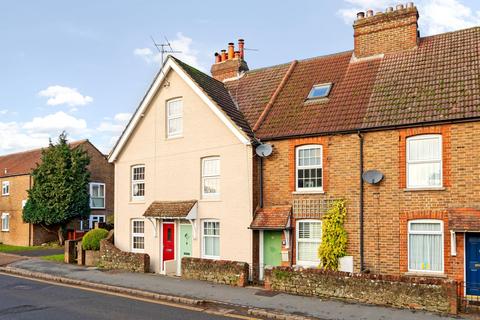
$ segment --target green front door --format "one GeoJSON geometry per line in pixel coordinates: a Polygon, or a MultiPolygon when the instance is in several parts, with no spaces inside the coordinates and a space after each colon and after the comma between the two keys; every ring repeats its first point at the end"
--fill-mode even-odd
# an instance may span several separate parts
{"type": "Polygon", "coordinates": [[[282,231],[268,231],[266,230],[263,232],[264,236],[264,265],[275,266],[281,266],[281,259],[282,237],[282,231]]]}
{"type": "Polygon", "coordinates": [[[185,257],[183,256],[191,257],[192,255],[192,226],[189,224],[180,224],[180,258],[185,257]]]}

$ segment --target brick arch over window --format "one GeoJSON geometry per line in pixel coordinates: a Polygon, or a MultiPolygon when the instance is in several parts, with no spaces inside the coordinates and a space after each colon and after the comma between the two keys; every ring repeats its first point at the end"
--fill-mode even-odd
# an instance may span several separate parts
{"type": "Polygon", "coordinates": [[[323,192],[326,192],[328,188],[328,174],[329,170],[328,165],[328,137],[312,137],[310,138],[305,138],[293,139],[289,140],[289,169],[290,175],[289,179],[290,185],[290,191],[293,192],[296,190],[296,148],[305,145],[322,145],[322,165],[323,187],[323,192]]]}
{"type": "Polygon", "coordinates": [[[442,136],[442,165],[443,187],[451,187],[451,169],[450,165],[451,159],[451,125],[444,125],[442,126],[437,126],[413,128],[399,130],[399,185],[402,189],[406,188],[406,156],[407,138],[420,135],[439,134],[442,136]]]}

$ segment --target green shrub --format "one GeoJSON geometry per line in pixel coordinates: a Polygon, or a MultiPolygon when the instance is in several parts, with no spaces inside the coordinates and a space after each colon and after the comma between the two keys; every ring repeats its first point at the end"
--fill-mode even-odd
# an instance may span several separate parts
{"type": "Polygon", "coordinates": [[[319,250],[319,258],[324,269],[331,270],[338,270],[339,265],[339,261],[338,259],[346,255],[347,243],[347,233],[344,227],[344,222],[346,215],[346,211],[345,202],[342,200],[336,200],[329,209],[322,220],[322,241],[319,250]]]}
{"type": "Polygon", "coordinates": [[[83,237],[82,242],[82,246],[84,250],[99,250],[100,248],[100,240],[105,239],[108,235],[109,232],[105,229],[99,228],[98,229],[94,229],[87,232],[83,237]]]}

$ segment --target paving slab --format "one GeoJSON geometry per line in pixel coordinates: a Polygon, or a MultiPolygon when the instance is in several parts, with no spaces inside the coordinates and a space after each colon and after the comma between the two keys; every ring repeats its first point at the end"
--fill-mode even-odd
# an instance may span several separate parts
{"type": "Polygon", "coordinates": [[[18,261],[23,260],[26,258],[16,255],[4,253],[0,253],[0,266],[4,266],[12,263],[18,261]]]}
{"type": "Polygon", "coordinates": [[[104,271],[93,268],[87,268],[78,266],[55,263],[38,259],[30,259],[13,262],[10,266],[34,272],[40,272],[56,276],[135,289],[176,296],[213,301],[247,307],[276,310],[291,314],[305,315],[322,319],[358,319],[381,320],[388,319],[401,320],[412,319],[424,320],[431,319],[435,320],[452,319],[456,318],[420,311],[399,309],[356,303],[350,303],[342,301],[299,296],[281,293],[272,296],[264,294],[262,289],[253,287],[239,288],[202,281],[190,280],[153,274],[141,274],[137,273],[104,271]]]}

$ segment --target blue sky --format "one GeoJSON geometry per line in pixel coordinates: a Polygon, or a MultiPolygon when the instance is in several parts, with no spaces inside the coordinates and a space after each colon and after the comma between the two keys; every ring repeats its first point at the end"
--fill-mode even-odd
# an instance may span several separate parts
{"type": "MultiPolygon", "coordinates": [[[[353,45],[353,30],[351,26],[356,12],[367,9],[382,10],[398,1],[371,0],[287,1],[255,1],[245,0],[236,5],[225,3],[219,6],[219,1],[112,1],[21,0],[0,2],[0,38],[2,42],[0,53],[0,154],[47,145],[49,137],[56,137],[63,129],[68,132],[72,140],[88,138],[104,152],[108,152],[138,104],[159,67],[160,60],[149,36],[161,42],[166,35],[176,49],[183,51],[178,57],[208,72],[215,52],[226,47],[227,43],[241,37],[245,39],[247,48],[254,48],[260,51],[247,51],[246,59],[251,69],[350,49],[353,45]]],[[[420,0],[415,2],[420,12],[420,29],[422,36],[434,34],[480,25],[480,0],[420,0]]]]}

